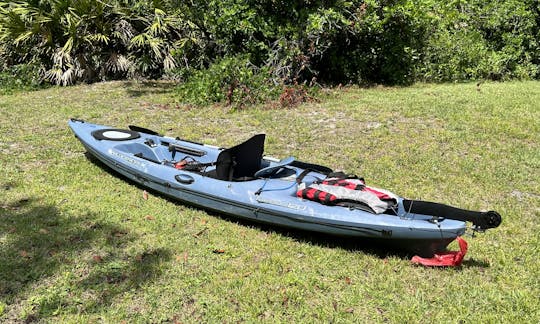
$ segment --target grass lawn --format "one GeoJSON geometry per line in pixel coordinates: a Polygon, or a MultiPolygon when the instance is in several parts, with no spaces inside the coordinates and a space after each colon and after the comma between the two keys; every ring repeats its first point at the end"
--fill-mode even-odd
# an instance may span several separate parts
{"type": "Polygon", "coordinates": [[[291,109],[264,107],[233,111],[218,106],[195,109],[178,104],[172,87],[166,83],[115,82],[44,90],[0,96],[0,322],[176,322],[447,322],[534,323],[540,321],[540,182],[540,82],[483,83],[478,89],[476,84],[417,85],[405,88],[342,89],[330,91],[322,100],[291,109]],[[66,125],[70,116],[121,128],[134,123],[166,134],[228,147],[262,131],[267,134],[266,153],[278,157],[293,155],[302,160],[326,165],[365,177],[369,184],[389,189],[405,197],[442,202],[469,209],[495,209],[503,215],[503,225],[469,240],[469,252],[461,268],[437,269],[412,266],[409,257],[348,241],[245,223],[172,202],[150,192],[146,200],[142,189],[130,184],[85,158],[84,150],[66,125]]]}

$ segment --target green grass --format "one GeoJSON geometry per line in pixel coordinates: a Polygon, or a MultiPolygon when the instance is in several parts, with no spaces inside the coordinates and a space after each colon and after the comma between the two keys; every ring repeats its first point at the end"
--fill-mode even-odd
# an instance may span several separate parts
{"type": "Polygon", "coordinates": [[[532,323],[540,320],[540,261],[539,219],[540,215],[540,82],[485,83],[478,89],[474,84],[416,85],[412,87],[332,90],[322,100],[291,109],[276,109],[271,105],[235,111],[218,106],[194,109],[176,104],[173,87],[166,83],[119,83],[115,82],[44,90],[0,96],[0,322],[165,322],[451,322],[532,323]],[[113,126],[140,125],[166,134],[228,147],[260,131],[267,134],[266,153],[279,157],[290,155],[364,176],[370,184],[390,189],[406,197],[436,201],[472,209],[496,209],[505,217],[501,227],[468,240],[471,247],[462,268],[436,269],[412,266],[407,256],[365,247],[357,243],[243,223],[169,201],[151,193],[146,201],[141,190],[86,159],[83,149],[66,125],[70,116],[113,126]]]}

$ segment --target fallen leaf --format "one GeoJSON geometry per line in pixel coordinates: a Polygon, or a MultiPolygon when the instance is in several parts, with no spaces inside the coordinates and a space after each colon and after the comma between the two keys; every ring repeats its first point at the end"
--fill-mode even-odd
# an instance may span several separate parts
{"type": "Polygon", "coordinates": [[[220,254],[226,253],[225,252],[225,250],[221,249],[215,249],[214,248],[213,253],[220,254]]]}
{"type": "Polygon", "coordinates": [[[347,308],[344,310],[346,313],[353,313],[354,311],[355,310],[351,307],[347,308]]]}
{"type": "Polygon", "coordinates": [[[345,277],[345,283],[349,285],[352,283],[351,279],[349,278],[351,277],[345,277]]]}
{"type": "Polygon", "coordinates": [[[156,219],[154,217],[150,215],[146,215],[145,218],[147,220],[151,220],[149,221],[154,220],[156,219]]]}
{"type": "Polygon", "coordinates": [[[115,237],[121,237],[125,235],[127,233],[119,231],[115,231],[114,234],[115,237]]]}
{"type": "Polygon", "coordinates": [[[95,255],[92,257],[93,261],[94,261],[98,263],[102,262],[103,260],[103,258],[102,257],[98,255],[95,255]]]}
{"type": "Polygon", "coordinates": [[[188,252],[185,252],[181,255],[176,255],[175,257],[177,262],[180,262],[187,263],[188,259],[188,252]]]}
{"type": "Polygon", "coordinates": [[[44,234],[48,234],[49,232],[47,229],[43,228],[42,227],[39,231],[39,233],[44,234]]]}
{"type": "Polygon", "coordinates": [[[202,219],[201,222],[203,225],[207,224],[207,220],[206,219],[202,219]]]}
{"type": "Polygon", "coordinates": [[[193,235],[193,236],[197,238],[202,234],[209,228],[206,227],[204,228],[197,233],[193,235]]]}
{"type": "Polygon", "coordinates": [[[148,200],[148,193],[145,189],[143,192],[143,198],[144,200],[148,200]]]}
{"type": "Polygon", "coordinates": [[[257,316],[264,318],[262,319],[267,319],[271,317],[272,316],[272,312],[271,312],[267,310],[262,313],[257,316]]]}

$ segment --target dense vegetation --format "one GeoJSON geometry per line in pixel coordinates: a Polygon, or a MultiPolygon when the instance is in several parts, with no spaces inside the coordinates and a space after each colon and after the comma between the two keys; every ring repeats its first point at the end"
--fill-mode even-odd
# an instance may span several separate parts
{"type": "Polygon", "coordinates": [[[345,83],[366,84],[406,84],[416,81],[450,81],[474,79],[537,79],[540,75],[540,6],[538,0],[355,0],[351,1],[283,0],[194,0],[187,2],[174,0],[150,1],[124,0],[35,0],[30,1],[0,2],[0,88],[34,85],[37,80],[64,85],[81,81],[88,82],[139,77],[152,79],[165,77],[185,81],[179,91],[184,97],[198,102],[243,100],[256,101],[273,95],[285,84],[345,83]],[[201,88],[206,95],[200,98],[201,88]]]}

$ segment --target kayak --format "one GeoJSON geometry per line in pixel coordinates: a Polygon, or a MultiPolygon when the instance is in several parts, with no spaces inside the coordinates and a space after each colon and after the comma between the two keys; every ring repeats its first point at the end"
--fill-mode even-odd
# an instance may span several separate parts
{"type": "Polygon", "coordinates": [[[232,148],[223,148],[178,138],[168,137],[138,126],[130,126],[126,129],[94,124],[76,119],[70,119],[68,124],[88,153],[119,174],[140,185],[186,204],[251,221],[300,230],[312,231],[330,235],[372,240],[407,250],[423,257],[431,257],[445,250],[449,243],[465,233],[468,221],[472,221],[482,229],[497,227],[500,223],[500,216],[495,212],[484,213],[467,211],[440,204],[408,200],[383,190],[377,190],[366,186],[363,179],[341,178],[332,182],[327,180],[335,173],[330,168],[296,160],[293,156],[282,159],[264,156],[264,134],[259,134],[232,148]],[[378,204],[371,205],[371,201],[353,201],[351,193],[360,197],[372,195],[372,191],[377,194],[378,204]],[[347,186],[354,182],[358,188],[346,192],[345,199],[341,199],[337,190],[343,189],[343,182],[347,186]],[[316,193],[319,199],[311,199],[310,193],[316,193]],[[474,217],[483,217],[484,221],[476,221],[474,217]],[[321,192],[325,198],[321,201],[321,192]],[[326,193],[323,188],[330,188],[326,193]]]}

